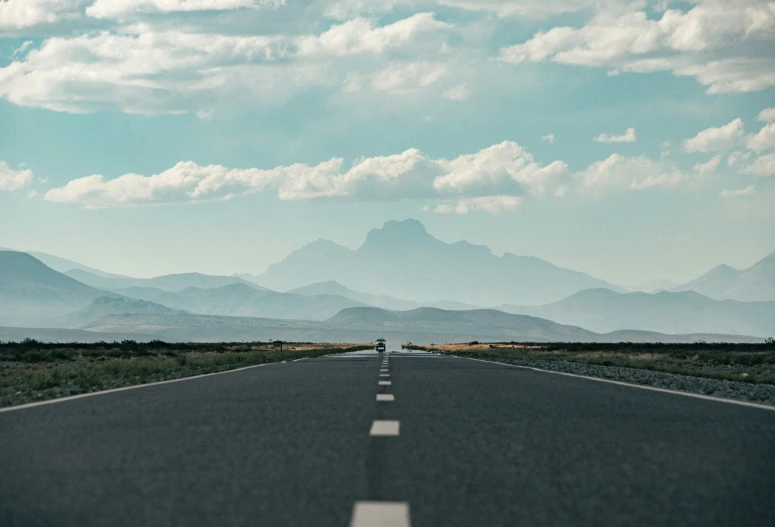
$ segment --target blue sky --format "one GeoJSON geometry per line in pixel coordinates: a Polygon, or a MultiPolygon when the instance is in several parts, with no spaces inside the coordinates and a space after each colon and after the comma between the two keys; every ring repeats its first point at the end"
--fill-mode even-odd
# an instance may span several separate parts
{"type": "Polygon", "coordinates": [[[10,0],[0,6],[0,246],[49,252],[110,271],[143,276],[194,270],[211,273],[259,272],[301,244],[322,237],[356,248],[369,230],[389,219],[419,218],[439,239],[487,244],[495,251],[533,255],[625,285],[661,278],[685,281],[721,262],[744,268],[775,249],[775,2],[760,0],[683,2],[612,0],[470,0],[365,2],[357,0],[10,0]]]}

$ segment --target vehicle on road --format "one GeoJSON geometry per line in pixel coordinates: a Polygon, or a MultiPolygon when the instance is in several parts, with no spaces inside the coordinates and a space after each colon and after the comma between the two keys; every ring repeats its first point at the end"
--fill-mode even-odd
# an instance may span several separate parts
{"type": "Polygon", "coordinates": [[[377,352],[385,352],[386,350],[386,342],[384,338],[380,338],[376,340],[376,346],[375,348],[377,352]]]}

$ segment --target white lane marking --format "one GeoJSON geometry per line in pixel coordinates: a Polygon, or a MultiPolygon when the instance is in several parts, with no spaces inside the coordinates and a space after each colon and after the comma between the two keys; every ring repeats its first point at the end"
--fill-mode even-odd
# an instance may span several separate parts
{"type": "Polygon", "coordinates": [[[607,383],[628,387],[660,392],[712,401],[737,405],[755,408],[772,411],[775,411],[775,406],[773,406],[712,396],[674,390],[644,385],[635,384],[607,379],[563,372],[548,370],[532,367],[478,359],[457,356],[456,358],[461,358],[474,361],[536,371],[540,372],[567,376],[607,383]]]}
{"type": "Polygon", "coordinates": [[[395,420],[375,420],[372,425],[370,432],[370,436],[399,436],[399,421],[395,420]]]}
{"type": "Polygon", "coordinates": [[[391,376],[387,373],[380,373],[380,377],[389,377],[391,376]]]}
{"type": "Polygon", "coordinates": [[[229,370],[180,378],[135,385],[87,393],[42,401],[34,402],[10,407],[0,408],[0,413],[13,411],[51,404],[65,402],[83,398],[136,389],[198,379],[211,376],[237,372],[269,365],[277,363],[265,363],[263,364],[253,365],[229,370]]]}
{"type": "Polygon", "coordinates": [[[386,368],[384,369],[380,369],[380,373],[387,373],[390,371],[386,368]]]}
{"type": "Polygon", "coordinates": [[[350,523],[350,527],[410,527],[410,515],[408,503],[400,502],[359,501],[355,503],[352,518],[350,523]]]}
{"type": "Polygon", "coordinates": [[[385,386],[389,386],[391,385],[391,381],[380,380],[378,383],[380,385],[385,386]]]}
{"type": "Polygon", "coordinates": [[[395,398],[393,394],[377,394],[376,399],[378,401],[380,401],[391,402],[395,400],[395,398]]]}

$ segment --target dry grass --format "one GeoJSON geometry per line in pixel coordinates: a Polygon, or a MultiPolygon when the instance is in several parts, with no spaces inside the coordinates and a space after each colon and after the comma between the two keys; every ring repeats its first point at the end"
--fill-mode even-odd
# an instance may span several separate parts
{"type": "Polygon", "coordinates": [[[0,344],[0,407],[114,388],[217,372],[258,364],[295,360],[304,357],[316,357],[332,353],[370,349],[372,344],[285,343],[282,351],[276,351],[268,343],[172,344],[158,342],[139,344],[135,342],[84,344],[44,344],[33,341],[0,344]]]}
{"type": "Polygon", "coordinates": [[[547,344],[527,343],[462,343],[430,346],[406,346],[410,348],[506,362],[559,361],[642,369],[702,377],[753,383],[775,384],[775,347],[772,343],[760,344],[709,344],[705,343],[683,344],[629,343],[552,343],[547,344]]]}

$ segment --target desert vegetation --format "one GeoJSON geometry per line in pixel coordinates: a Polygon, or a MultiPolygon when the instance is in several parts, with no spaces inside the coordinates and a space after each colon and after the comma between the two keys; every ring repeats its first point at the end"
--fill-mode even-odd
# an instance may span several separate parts
{"type": "Polygon", "coordinates": [[[272,342],[196,343],[170,343],[159,341],[140,343],[130,340],[114,342],[54,344],[28,339],[21,342],[0,343],[0,407],[114,388],[217,372],[258,364],[295,360],[304,357],[317,357],[328,354],[371,348],[372,344],[284,343],[282,350],[273,349],[272,342]]]}

